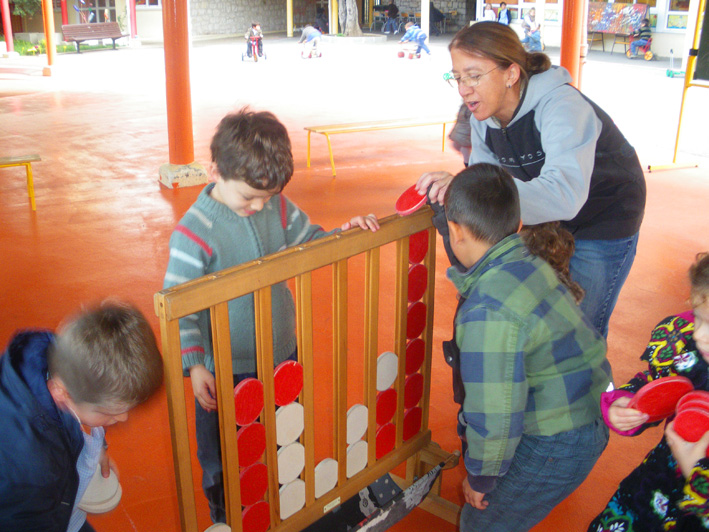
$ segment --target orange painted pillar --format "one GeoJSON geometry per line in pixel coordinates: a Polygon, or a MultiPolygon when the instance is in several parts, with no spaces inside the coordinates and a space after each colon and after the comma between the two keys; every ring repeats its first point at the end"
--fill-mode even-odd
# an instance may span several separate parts
{"type": "Polygon", "coordinates": [[[189,41],[187,0],[163,0],[162,4],[166,84],[167,122],[168,128],[169,160],[172,165],[187,165],[194,162],[193,126],[192,119],[191,92],[189,72],[189,41]]]}
{"type": "Polygon", "coordinates": [[[8,0],[0,0],[0,6],[2,18],[2,22],[4,33],[6,45],[6,52],[14,52],[14,42],[11,22],[11,18],[8,0]]]}
{"type": "Polygon", "coordinates": [[[581,48],[583,33],[584,14],[586,3],[584,0],[564,0],[563,7],[562,34],[560,64],[570,72],[572,79],[572,84],[578,88],[579,87],[581,64],[581,48]]]}
{"type": "Polygon", "coordinates": [[[43,76],[51,76],[51,72],[55,59],[56,54],[54,38],[55,31],[54,20],[54,9],[52,0],[42,0],[43,20],[44,24],[46,48],[48,65],[43,70],[43,76]]]}

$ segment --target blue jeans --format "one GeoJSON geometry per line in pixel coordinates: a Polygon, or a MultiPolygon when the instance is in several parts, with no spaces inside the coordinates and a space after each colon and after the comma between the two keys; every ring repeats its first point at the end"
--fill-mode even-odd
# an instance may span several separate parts
{"type": "Polygon", "coordinates": [[[647,39],[638,39],[640,40],[635,40],[630,43],[631,52],[632,56],[637,54],[637,49],[642,46],[646,45],[648,41],[647,39]]]}
{"type": "Polygon", "coordinates": [[[397,28],[397,19],[393,18],[387,18],[386,22],[383,29],[384,32],[396,32],[397,28]]]}
{"type": "Polygon", "coordinates": [[[418,45],[416,53],[420,55],[421,49],[424,49],[430,56],[431,52],[428,47],[425,42],[426,38],[425,34],[420,36],[416,41],[417,45],[418,45]]]}
{"type": "Polygon", "coordinates": [[[490,503],[486,509],[478,510],[466,503],[463,508],[460,519],[460,532],[520,532],[529,530],[543,519],[557,505],[575,490],[585,479],[606,447],[609,436],[608,427],[599,419],[594,423],[552,436],[523,435],[517,448],[510,468],[506,474],[499,478],[495,489],[484,497],[490,503]]]}
{"type": "Polygon", "coordinates": [[[612,240],[586,240],[580,239],[575,242],[576,248],[570,262],[570,270],[572,279],[580,284],[586,293],[580,306],[590,321],[603,336],[607,337],[609,320],[617,301],[620,292],[628,276],[635,257],[639,234],[630,237],[612,240]]]}

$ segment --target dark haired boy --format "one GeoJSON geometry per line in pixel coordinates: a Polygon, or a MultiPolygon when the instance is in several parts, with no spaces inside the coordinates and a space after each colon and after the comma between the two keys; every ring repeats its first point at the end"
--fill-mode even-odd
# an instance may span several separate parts
{"type": "Polygon", "coordinates": [[[608,432],[600,414],[599,397],[609,384],[610,367],[605,357],[606,343],[585,318],[577,304],[549,264],[529,252],[518,234],[520,219],[519,197],[512,178],[502,167],[478,163],[456,175],[445,195],[445,209],[451,249],[459,265],[449,268],[448,275],[460,293],[461,301],[455,317],[455,342],[446,345],[446,357],[453,362],[455,380],[462,385],[456,396],[461,405],[458,417],[458,431],[462,440],[467,476],[462,485],[466,503],[461,514],[460,530],[466,532],[475,530],[528,531],[585,479],[608,442],[608,432]]]}
{"type": "MultiPolygon", "coordinates": [[[[211,142],[212,161],[209,170],[215,182],[208,184],[180,221],[170,239],[170,257],[164,282],[166,288],[331,234],[318,225],[311,224],[307,215],[281,193],[294,172],[291,144],[286,129],[272,113],[244,110],[223,117],[211,142]]],[[[196,404],[198,456],[203,470],[203,486],[213,522],[226,522],[220,452],[213,353],[210,337],[210,316],[204,311],[179,320],[183,369],[191,378],[196,404]]],[[[235,329],[231,335],[232,364],[236,382],[248,376],[255,376],[256,352],[253,294],[229,302],[229,321],[235,329]]],[[[296,355],[295,303],[285,282],[272,287],[273,339],[274,365],[296,355]]],[[[340,228],[345,230],[356,225],[374,231],[379,227],[375,215],[354,217],[340,228]]]]}
{"type": "Polygon", "coordinates": [[[638,48],[645,46],[649,42],[652,37],[652,34],[650,26],[650,22],[648,18],[644,18],[641,22],[640,26],[633,34],[633,38],[630,44],[631,52],[631,57],[636,56],[638,48]]]}
{"type": "Polygon", "coordinates": [[[246,44],[247,50],[246,50],[248,57],[252,57],[252,53],[251,38],[258,40],[257,48],[259,57],[263,57],[263,33],[261,29],[260,23],[256,22],[252,22],[251,27],[247,30],[245,34],[246,44]]]}
{"type": "Polygon", "coordinates": [[[94,530],[86,520],[86,513],[78,505],[99,463],[104,477],[109,475],[111,465],[105,449],[103,427],[127,420],[129,410],[147,399],[161,385],[163,363],[150,325],[137,309],[117,303],[106,303],[83,311],[60,328],[57,336],[48,331],[28,330],[15,334],[0,360],[0,417],[3,427],[0,439],[0,529],[4,532],[90,532],[94,530]],[[91,431],[83,432],[82,425],[91,431]]]}

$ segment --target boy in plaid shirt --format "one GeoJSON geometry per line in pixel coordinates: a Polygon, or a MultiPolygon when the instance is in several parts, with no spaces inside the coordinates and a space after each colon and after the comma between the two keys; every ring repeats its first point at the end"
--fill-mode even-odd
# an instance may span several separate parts
{"type": "MultiPolygon", "coordinates": [[[[517,233],[521,225],[519,199],[512,177],[499,166],[477,163],[456,176],[445,194],[446,227],[442,233],[456,259],[447,274],[462,296],[455,318],[455,341],[446,346],[446,355],[453,365],[459,403],[458,428],[462,440],[467,476],[462,485],[466,503],[461,514],[460,530],[523,531],[532,528],[585,479],[608,442],[608,431],[603,422],[598,399],[611,380],[604,339],[585,318],[568,287],[575,284],[539,256],[552,260],[558,257],[536,248],[536,232],[549,233],[548,227],[536,226],[524,229],[524,237],[517,233]]],[[[541,247],[558,238],[558,226],[541,247]]],[[[563,250],[570,258],[573,244],[563,250]]]]}

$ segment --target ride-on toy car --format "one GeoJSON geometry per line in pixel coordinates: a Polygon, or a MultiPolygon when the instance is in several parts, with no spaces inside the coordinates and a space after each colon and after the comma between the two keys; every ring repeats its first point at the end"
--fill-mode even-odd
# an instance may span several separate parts
{"type": "MultiPolygon", "coordinates": [[[[653,59],[654,55],[650,48],[651,48],[652,38],[650,38],[645,45],[638,46],[636,55],[642,55],[647,62],[653,59]]],[[[630,45],[626,51],[626,56],[629,58],[633,58],[632,49],[630,45]]],[[[631,34],[630,43],[632,44],[634,38],[631,34]]]]}
{"type": "Polygon", "coordinates": [[[259,41],[262,37],[253,36],[249,37],[250,42],[249,42],[251,54],[250,55],[246,52],[242,52],[242,61],[244,61],[248,58],[249,59],[253,59],[254,63],[258,61],[259,57],[266,59],[266,54],[264,51],[260,57],[259,55],[258,51],[259,47],[259,41]]]}

